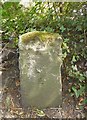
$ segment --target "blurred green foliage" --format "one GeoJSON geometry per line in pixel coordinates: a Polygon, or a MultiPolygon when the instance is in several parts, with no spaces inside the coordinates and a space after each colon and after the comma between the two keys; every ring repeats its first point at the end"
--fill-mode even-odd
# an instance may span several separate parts
{"type": "Polygon", "coordinates": [[[4,31],[2,35],[2,41],[7,42],[10,40],[14,40],[13,41],[16,46],[18,42],[19,35],[30,31],[36,31],[34,30],[43,31],[54,32],[61,34],[63,38],[63,42],[62,46],[63,52],[63,67],[62,67],[64,79],[72,82],[72,86],[71,91],[74,92],[74,93],[76,97],[77,98],[81,96],[85,96],[86,88],[86,79],[87,71],[86,73],[87,61],[86,63],[87,55],[87,2],[63,2],[55,2],[51,3],[47,2],[36,2],[26,8],[21,5],[17,2],[4,2],[6,3],[2,4],[2,18],[3,16],[2,25],[2,30],[4,31]]]}

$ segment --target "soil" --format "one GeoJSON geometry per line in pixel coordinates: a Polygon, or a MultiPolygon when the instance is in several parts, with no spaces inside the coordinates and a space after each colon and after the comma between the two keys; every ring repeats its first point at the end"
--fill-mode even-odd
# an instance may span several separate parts
{"type": "Polygon", "coordinates": [[[70,118],[74,119],[77,118],[82,119],[82,118],[86,119],[85,109],[80,109],[79,107],[78,100],[73,96],[71,96],[70,91],[69,91],[72,85],[72,82],[66,80],[66,77],[64,75],[64,70],[62,73],[62,84],[63,88],[62,97],[62,107],[60,108],[51,108],[43,109],[44,114],[38,114],[38,110],[35,108],[28,108],[26,109],[22,107],[21,102],[20,85],[20,73],[18,60],[19,58],[18,48],[12,48],[6,47],[4,48],[4,42],[3,44],[3,48],[5,49],[0,50],[2,51],[2,61],[0,61],[0,79],[2,74],[2,83],[0,87],[0,117],[3,118],[70,118]]]}

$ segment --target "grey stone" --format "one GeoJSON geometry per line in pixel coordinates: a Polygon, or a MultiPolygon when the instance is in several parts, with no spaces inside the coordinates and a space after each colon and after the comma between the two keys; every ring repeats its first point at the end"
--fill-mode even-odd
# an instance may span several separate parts
{"type": "Polygon", "coordinates": [[[61,73],[61,62],[62,64],[61,55],[61,49],[62,39],[60,35],[56,33],[51,33],[43,32],[35,31],[37,32],[32,32],[26,33],[20,36],[19,43],[19,64],[20,72],[21,86],[21,90],[22,102],[23,106],[30,107],[45,108],[50,107],[54,107],[61,106],[62,102],[62,92],[61,73]]]}

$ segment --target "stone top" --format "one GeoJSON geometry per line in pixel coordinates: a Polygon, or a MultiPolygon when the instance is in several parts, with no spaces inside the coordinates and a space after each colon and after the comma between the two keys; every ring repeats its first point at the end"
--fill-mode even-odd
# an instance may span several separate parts
{"type": "Polygon", "coordinates": [[[61,41],[62,43],[62,39],[61,36],[57,33],[52,33],[41,31],[36,31],[32,32],[29,32],[24,34],[20,36],[19,35],[20,41],[21,42],[22,42],[26,44],[30,41],[32,40],[36,40],[37,39],[41,41],[47,41],[52,40],[52,41],[56,40],[56,39],[61,41]]]}

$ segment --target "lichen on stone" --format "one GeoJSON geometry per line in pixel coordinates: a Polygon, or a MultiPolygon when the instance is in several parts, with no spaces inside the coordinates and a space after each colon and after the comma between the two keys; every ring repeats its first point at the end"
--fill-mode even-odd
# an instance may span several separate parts
{"type": "Polygon", "coordinates": [[[53,40],[58,39],[62,39],[60,35],[57,33],[52,33],[40,31],[36,31],[32,32],[29,32],[22,35],[21,36],[21,42],[28,44],[27,43],[31,40],[36,40],[37,39],[41,41],[53,40]]]}

